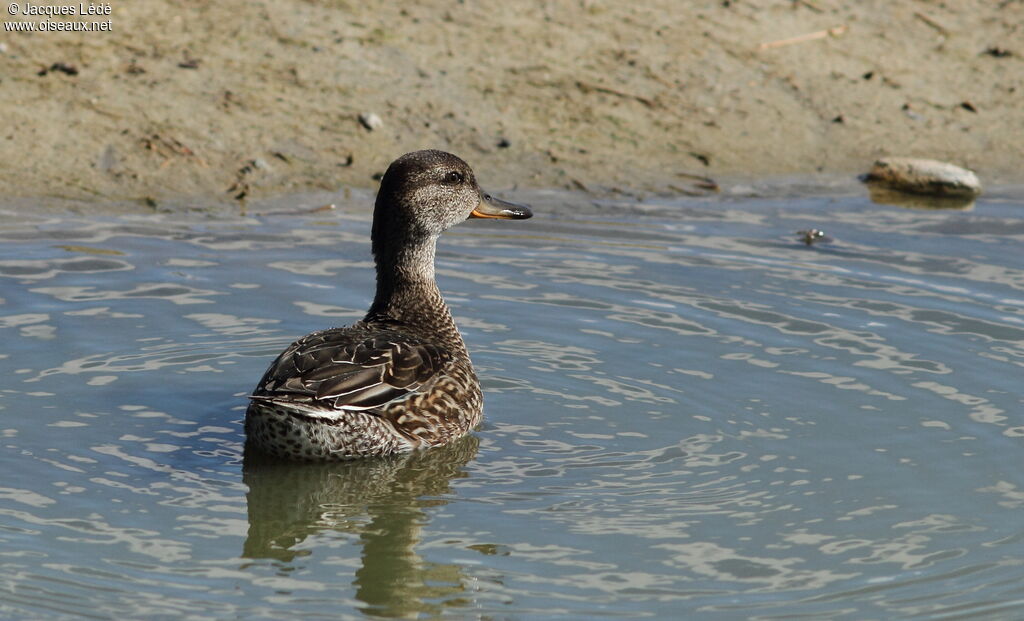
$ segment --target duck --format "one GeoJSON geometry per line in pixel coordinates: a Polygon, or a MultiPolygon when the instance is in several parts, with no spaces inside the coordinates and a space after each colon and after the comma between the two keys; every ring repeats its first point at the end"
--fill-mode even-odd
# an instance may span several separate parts
{"type": "Polygon", "coordinates": [[[328,461],[400,454],[453,443],[478,425],[483,417],[483,394],[464,341],[435,280],[436,241],[444,231],[470,218],[517,220],[532,217],[531,207],[499,199],[481,190],[469,165],[454,154],[432,149],[406,153],[391,163],[383,175],[375,202],[371,232],[371,248],[376,270],[376,292],[365,318],[349,326],[316,331],[293,342],[271,364],[250,396],[245,418],[246,449],[289,460],[328,461]]]}

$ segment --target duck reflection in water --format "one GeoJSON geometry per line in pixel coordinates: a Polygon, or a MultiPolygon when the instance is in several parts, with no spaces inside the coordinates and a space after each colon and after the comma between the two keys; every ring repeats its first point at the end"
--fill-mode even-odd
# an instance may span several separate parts
{"type": "Polygon", "coordinates": [[[242,556],[251,559],[272,559],[294,569],[296,560],[315,552],[297,548],[305,539],[332,531],[357,534],[362,548],[361,565],[355,573],[356,598],[365,605],[364,614],[390,617],[441,613],[447,602],[461,602],[467,579],[458,566],[426,562],[415,552],[422,528],[430,522],[426,508],[443,505],[453,479],[467,477],[463,467],[478,454],[479,439],[468,435],[448,446],[396,456],[342,462],[298,463],[283,462],[246,448],[242,479],[249,488],[247,496],[249,529],[242,556]]]}

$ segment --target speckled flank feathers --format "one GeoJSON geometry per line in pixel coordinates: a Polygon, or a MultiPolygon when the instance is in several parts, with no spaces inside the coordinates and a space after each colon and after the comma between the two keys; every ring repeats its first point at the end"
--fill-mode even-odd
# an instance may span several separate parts
{"type": "Polygon", "coordinates": [[[315,332],[293,343],[272,364],[252,394],[245,425],[248,447],[283,458],[303,460],[331,460],[400,453],[452,442],[472,429],[482,419],[482,394],[464,343],[434,280],[434,256],[437,238],[445,230],[469,217],[521,219],[532,215],[527,207],[495,199],[481,191],[470,168],[456,156],[438,151],[421,151],[405,155],[391,164],[382,181],[374,213],[372,246],[377,268],[377,292],[366,318],[352,326],[315,332]]]}

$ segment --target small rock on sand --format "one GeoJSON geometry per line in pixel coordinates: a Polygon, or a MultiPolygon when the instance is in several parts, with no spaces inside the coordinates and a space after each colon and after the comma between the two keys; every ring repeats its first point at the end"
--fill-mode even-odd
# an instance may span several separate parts
{"type": "Polygon", "coordinates": [[[866,177],[866,181],[879,183],[893,189],[911,193],[945,197],[973,198],[981,193],[981,183],[974,172],[948,163],[935,160],[899,157],[890,157],[877,160],[866,177]]]}
{"type": "Polygon", "coordinates": [[[366,129],[370,131],[374,131],[383,125],[383,121],[380,116],[371,112],[359,114],[358,119],[361,125],[366,129]]]}

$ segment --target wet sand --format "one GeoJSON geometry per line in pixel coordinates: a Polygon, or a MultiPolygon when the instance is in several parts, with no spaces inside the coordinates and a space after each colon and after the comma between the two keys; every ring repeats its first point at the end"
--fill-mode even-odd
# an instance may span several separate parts
{"type": "MultiPolygon", "coordinates": [[[[779,175],[852,176],[866,171],[875,157],[897,155],[940,159],[976,170],[984,183],[1019,183],[1024,144],[1024,46],[1020,45],[1024,3],[1010,0],[945,3],[818,0],[678,3],[673,0],[485,3],[427,0],[400,8],[352,2],[155,1],[110,3],[109,32],[8,32],[0,33],[0,108],[5,116],[0,184],[4,196],[42,205],[60,202],[122,204],[131,209],[238,202],[295,193],[371,187],[392,158],[411,150],[433,146],[461,154],[491,188],[564,188],[590,191],[705,192],[697,178],[756,179],[779,175]]],[[[41,17],[8,14],[6,22],[41,21],[41,17]]],[[[51,21],[91,21],[87,16],[51,17],[51,21]]]]}

